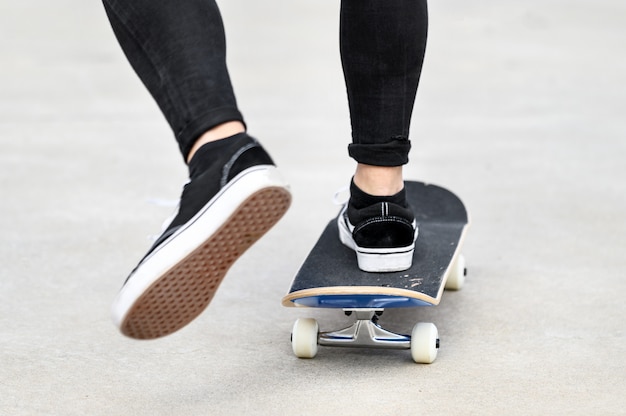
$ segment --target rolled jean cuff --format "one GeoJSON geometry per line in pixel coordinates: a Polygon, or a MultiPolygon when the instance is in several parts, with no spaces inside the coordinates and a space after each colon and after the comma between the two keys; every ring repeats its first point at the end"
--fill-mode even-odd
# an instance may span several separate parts
{"type": "Polygon", "coordinates": [[[348,146],[348,151],[350,156],[359,163],[377,166],[400,166],[408,163],[408,155],[411,148],[411,142],[406,139],[397,139],[390,142],[382,144],[359,144],[353,143],[348,146]]]}
{"type": "Polygon", "coordinates": [[[187,123],[176,135],[182,155],[186,159],[194,144],[200,136],[210,129],[224,123],[232,121],[240,121],[245,125],[242,115],[238,109],[230,107],[225,107],[214,110],[187,123]]]}

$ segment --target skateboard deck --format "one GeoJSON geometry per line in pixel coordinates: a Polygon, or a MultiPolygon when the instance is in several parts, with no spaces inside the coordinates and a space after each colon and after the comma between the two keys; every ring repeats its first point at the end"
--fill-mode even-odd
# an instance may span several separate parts
{"type": "Polygon", "coordinates": [[[408,201],[414,210],[418,227],[418,234],[411,268],[400,272],[370,273],[358,269],[355,252],[341,243],[338,236],[337,218],[331,220],[297,273],[288,294],[283,299],[283,306],[301,306],[331,308],[387,308],[437,305],[440,301],[446,281],[457,256],[469,222],[467,212],[461,200],[451,192],[441,187],[408,180],[405,184],[408,201]]]}
{"type": "Polygon", "coordinates": [[[292,345],[294,353],[301,358],[313,358],[317,353],[317,345],[331,346],[410,349],[414,361],[420,363],[430,363],[434,361],[439,347],[438,331],[433,323],[417,323],[410,335],[401,335],[383,329],[377,322],[384,309],[391,308],[439,305],[444,288],[459,289],[463,282],[465,273],[464,259],[459,252],[469,224],[468,214],[462,201],[450,191],[441,187],[420,182],[405,181],[408,202],[412,206],[417,222],[418,232],[411,269],[399,272],[374,273],[361,271],[358,267],[355,252],[341,243],[338,232],[337,218],[330,221],[295,276],[289,291],[282,300],[283,306],[291,307],[338,308],[356,316],[356,321],[351,327],[332,332],[320,332],[316,320],[305,318],[297,319],[292,334],[292,345]]]}

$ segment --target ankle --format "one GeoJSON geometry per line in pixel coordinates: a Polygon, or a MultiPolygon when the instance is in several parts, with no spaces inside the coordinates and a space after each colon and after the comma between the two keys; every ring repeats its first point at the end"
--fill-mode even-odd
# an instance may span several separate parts
{"type": "Polygon", "coordinates": [[[358,164],[353,180],[354,184],[362,191],[373,196],[389,196],[394,195],[401,191],[404,187],[402,170],[402,166],[395,166],[393,167],[358,164]]]}
{"type": "Polygon", "coordinates": [[[208,143],[230,137],[240,133],[244,133],[246,130],[245,125],[239,121],[229,121],[231,122],[226,122],[214,127],[207,131],[197,139],[187,156],[187,162],[188,164],[199,148],[208,143]]]}

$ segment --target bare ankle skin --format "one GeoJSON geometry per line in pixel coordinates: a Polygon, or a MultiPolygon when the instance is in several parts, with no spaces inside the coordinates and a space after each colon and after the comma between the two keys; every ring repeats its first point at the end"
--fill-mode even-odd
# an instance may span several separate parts
{"type": "Polygon", "coordinates": [[[374,196],[390,196],[396,194],[404,188],[402,166],[391,167],[367,165],[358,163],[355,174],[353,179],[356,186],[363,191],[374,196]]]}
{"type": "Polygon", "coordinates": [[[210,142],[226,138],[246,131],[244,124],[239,121],[231,121],[219,125],[207,131],[199,137],[192,147],[187,157],[187,164],[199,148],[203,145],[210,142]]]}

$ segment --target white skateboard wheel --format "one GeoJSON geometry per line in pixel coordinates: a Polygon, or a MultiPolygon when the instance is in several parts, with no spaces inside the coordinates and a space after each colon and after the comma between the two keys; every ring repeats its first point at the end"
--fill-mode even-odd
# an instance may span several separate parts
{"type": "Polygon", "coordinates": [[[417,323],[413,329],[411,339],[410,349],[413,360],[417,363],[428,364],[433,363],[437,356],[439,346],[438,331],[435,325],[431,323],[417,323]]]}
{"type": "Polygon", "coordinates": [[[317,322],[315,319],[307,318],[299,318],[294,325],[292,333],[292,347],[295,355],[300,358],[313,358],[316,356],[318,349],[318,339],[319,327],[317,322]]]}
{"type": "Polygon", "coordinates": [[[451,267],[445,286],[445,290],[460,290],[465,282],[466,264],[465,259],[463,255],[459,254],[454,262],[451,267]]]}

